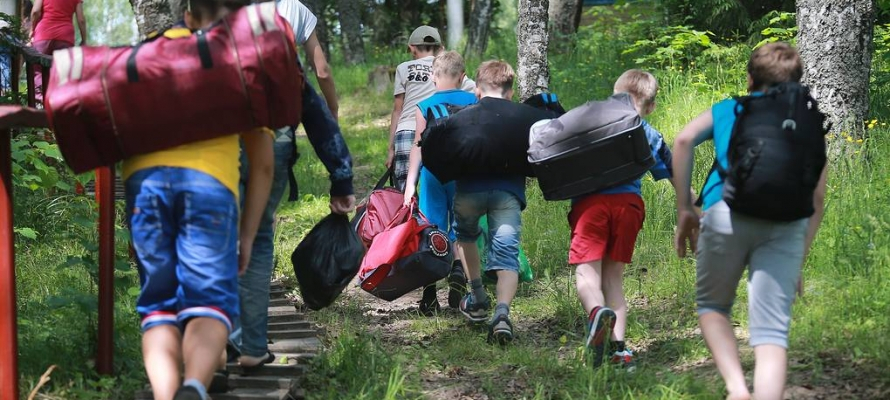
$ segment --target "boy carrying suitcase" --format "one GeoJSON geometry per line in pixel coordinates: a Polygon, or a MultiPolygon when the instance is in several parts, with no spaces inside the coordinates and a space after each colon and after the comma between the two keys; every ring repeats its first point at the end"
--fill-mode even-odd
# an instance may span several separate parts
{"type": "MultiPolygon", "coordinates": [[[[625,336],[628,308],[623,289],[623,276],[625,265],[631,262],[637,236],[645,219],[645,208],[641,195],[641,176],[633,181],[573,199],[571,210],[568,216],[571,232],[571,243],[569,253],[569,263],[575,265],[577,291],[588,318],[587,346],[595,350],[595,366],[602,362],[606,341],[611,338],[612,362],[627,367],[633,367],[633,352],[625,345],[625,336]]],[[[621,74],[614,86],[614,93],[629,93],[641,118],[654,112],[658,85],[654,76],[648,72],[633,69],[621,74]]],[[[655,163],[649,170],[655,180],[671,179],[671,152],[660,133],[643,120],[643,126],[655,163]]]]}
{"type": "Polygon", "coordinates": [[[788,44],[778,42],[764,45],[753,52],[748,64],[748,96],[721,101],[691,121],[675,140],[674,166],[678,208],[678,225],[674,243],[679,256],[684,257],[688,246],[695,253],[697,274],[696,299],[701,330],[728,391],[728,399],[752,399],[740,361],[736,338],[729,318],[738,284],[746,267],[748,271],[748,306],[750,342],[755,354],[754,395],[757,399],[782,399],[786,377],[788,336],[792,305],[800,279],[801,267],[822,219],[826,182],[826,171],[824,115],[817,110],[816,103],[799,83],[803,72],[799,53],[788,44]],[[704,213],[701,219],[695,211],[689,192],[695,145],[713,139],[716,158],[701,195],[704,213]]]}

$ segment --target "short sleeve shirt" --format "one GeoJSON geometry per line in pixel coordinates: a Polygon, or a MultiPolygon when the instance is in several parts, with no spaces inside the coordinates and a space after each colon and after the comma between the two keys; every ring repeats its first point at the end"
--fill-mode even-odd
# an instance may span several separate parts
{"type": "MultiPolygon", "coordinates": [[[[432,79],[432,63],[435,56],[429,56],[401,63],[396,69],[394,89],[394,96],[404,94],[405,98],[396,131],[414,130],[416,126],[415,115],[415,108],[422,101],[433,95],[437,91],[432,79]]],[[[475,82],[467,78],[462,83],[461,90],[470,91],[475,90],[475,82]]]]}
{"type": "Polygon", "coordinates": [[[292,27],[295,39],[298,45],[303,45],[309,38],[316,28],[317,22],[316,16],[304,5],[298,0],[277,0],[277,8],[278,12],[292,27]]]}

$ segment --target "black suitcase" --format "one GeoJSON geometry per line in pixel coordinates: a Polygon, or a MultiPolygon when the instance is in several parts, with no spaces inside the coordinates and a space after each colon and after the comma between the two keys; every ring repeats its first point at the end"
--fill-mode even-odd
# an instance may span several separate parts
{"type": "Polygon", "coordinates": [[[655,162],[640,118],[629,95],[623,93],[612,96],[604,101],[592,101],[571,110],[559,118],[548,121],[542,121],[532,126],[530,133],[529,161],[532,165],[540,187],[546,200],[563,200],[591,193],[634,180],[643,175],[655,162]]]}

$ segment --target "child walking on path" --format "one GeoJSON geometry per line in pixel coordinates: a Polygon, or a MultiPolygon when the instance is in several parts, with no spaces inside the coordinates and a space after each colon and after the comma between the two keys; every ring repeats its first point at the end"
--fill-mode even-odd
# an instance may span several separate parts
{"type": "MultiPolygon", "coordinates": [[[[521,211],[526,207],[525,186],[525,177],[521,175],[507,175],[493,178],[457,179],[454,203],[455,227],[460,255],[465,265],[472,290],[460,301],[459,310],[472,322],[487,321],[491,302],[483,285],[480,256],[476,244],[478,237],[483,234],[487,235],[491,246],[485,273],[496,279],[496,306],[492,317],[489,322],[489,340],[503,344],[514,339],[514,328],[509,316],[511,303],[517,291],[519,280],[519,246],[521,230],[521,211]],[[482,232],[479,223],[483,215],[487,216],[489,227],[488,232],[482,232]]],[[[504,61],[486,61],[477,68],[475,94],[479,100],[477,105],[461,111],[459,115],[470,120],[479,121],[480,125],[489,126],[497,125],[506,132],[523,132],[525,136],[535,122],[551,117],[548,112],[523,104],[516,104],[511,101],[515,76],[513,68],[504,61]],[[497,118],[498,124],[488,123],[497,118]]]]}
{"type": "MultiPolygon", "coordinates": [[[[453,243],[456,238],[452,224],[454,219],[453,210],[453,203],[455,192],[455,182],[443,184],[423,166],[420,148],[421,136],[427,125],[427,116],[431,108],[447,104],[458,106],[466,106],[477,102],[475,94],[460,89],[461,82],[466,78],[464,61],[461,55],[454,51],[448,51],[436,57],[432,65],[433,80],[438,91],[427,99],[420,102],[415,110],[416,132],[410,153],[408,170],[403,203],[407,205],[415,195],[415,185],[419,186],[418,206],[420,210],[431,222],[447,232],[453,243]]],[[[455,259],[449,279],[448,305],[456,309],[466,291],[466,277],[459,256],[455,259]]],[[[425,287],[419,308],[422,314],[431,315],[440,309],[437,297],[435,284],[425,287]]]]}
{"type": "MultiPolygon", "coordinates": [[[[716,104],[689,123],[676,138],[674,164],[678,209],[678,226],[675,239],[675,246],[680,257],[685,257],[687,244],[695,254],[697,271],[696,300],[702,333],[726,385],[729,399],[752,399],[747,386],[730,317],[737,286],[747,265],[748,269],[748,304],[750,343],[755,353],[754,398],[770,400],[782,398],[786,376],[788,336],[792,304],[800,279],[801,267],[822,219],[827,169],[817,163],[812,163],[811,203],[802,205],[809,217],[780,221],[752,217],[731,209],[725,200],[723,174],[716,167],[709,175],[702,193],[704,216],[700,219],[694,209],[689,191],[694,158],[693,147],[705,141],[714,140],[717,165],[728,171],[731,137],[739,134],[734,128],[740,103],[735,99],[727,99],[716,104]]],[[[761,96],[774,85],[789,82],[799,82],[803,72],[799,55],[794,48],[784,43],[770,43],[755,50],[748,63],[748,89],[752,96],[761,96]]],[[[801,177],[795,177],[785,185],[797,187],[804,185],[801,177]]],[[[811,136],[819,132],[800,132],[804,124],[798,121],[798,133],[811,136]]],[[[804,147],[795,145],[792,151],[805,151],[804,147]]],[[[785,110],[781,110],[780,123],[787,114],[785,110]]]]}
{"type": "MultiPolygon", "coordinates": [[[[127,159],[123,165],[128,219],[142,285],[136,308],[142,319],[144,362],[156,400],[207,400],[206,389],[220,363],[233,322],[239,317],[238,275],[247,267],[258,225],[269,194],[273,168],[272,131],[263,129],[241,134],[250,163],[250,184],[247,188],[239,228],[239,135],[235,134],[127,159]],[[183,363],[185,367],[183,383],[179,368],[183,363]]],[[[215,0],[190,0],[183,3],[186,28],[171,29],[165,35],[189,35],[191,30],[205,28],[242,4],[229,2],[223,5],[215,0]]]]}
{"type": "MultiPolygon", "coordinates": [[[[401,63],[396,69],[394,91],[394,103],[391,119],[388,154],[385,165],[394,169],[394,182],[397,190],[404,191],[407,179],[409,156],[414,143],[416,124],[416,114],[415,109],[419,102],[431,96],[436,90],[432,77],[432,64],[435,57],[442,49],[442,41],[437,29],[429,26],[424,25],[417,28],[410,35],[408,43],[408,49],[414,59],[401,63]]],[[[472,81],[462,80],[461,89],[471,91],[474,87],[472,81]]]]}
{"type": "MultiPolygon", "coordinates": [[[[352,159],[336,119],[338,107],[335,88],[331,71],[319,44],[315,31],[317,18],[298,0],[282,0],[277,3],[278,13],[291,24],[297,44],[303,47],[308,62],[313,68],[325,98],[325,102],[309,83],[304,83],[302,94],[303,102],[302,123],[310,142],[329,173],[330,185],[330,208],[333,213],[345,214],[354,208],[352,159]]],[[[296,159],[294,139],[294,127],[282,127],[276,130],[276,139],[274,145],[274,176],[271,192],[261,219],[255,241],[249,268],[239,279],[241,302],[241,318],[230,338],[236,347],[232,353],[240,353],[239,363],[246,368],[257,367],[273,361],[275,356],[268,350],[268,320],[269,292],[274,266],[274,224],[275,214],[289,181],[295,182],[292,169],[296,159]]],[[[247,166],[249,162],[242,166],[242,180],[248,181],[247,166]]],[[[291,200],[295,199],[296,187],[291,186],[291,200]]],[[[239,354],[228,354],[231,358],[239,354]]]]}
{"type": "MultiPolygon", "coordinates": [[[[628,308],[623,289],[623,276],[625,265],[631,262],[636,240],[645,218],[645,208],[641,195],[641,179],[574,199],[568,216],[571,232],[571,242],[568,261],[576,267],[576,286],[582,305],[589,317],[587,343],[595,352],[595,365],[601,363],[604,354],[606,341],[611,337],[612,362],[628,367],[632,366],[632,352],[625,344],[628,308]]],[[[658,85],[654,75],[634,68],[622,74],[614,84],[614,93],[628,93],[633,100],[634,106],[641,117],[645,117],[654,111],[658,85]]],[[[653,156],[656,161],[650,172],[655,180],[672,178],[671,152],[660,133],[643,120],[643,125],[653,156]]]]}

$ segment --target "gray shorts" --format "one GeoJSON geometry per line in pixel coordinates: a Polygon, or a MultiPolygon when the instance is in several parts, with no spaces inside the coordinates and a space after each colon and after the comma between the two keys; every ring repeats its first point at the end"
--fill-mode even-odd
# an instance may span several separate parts
{"type": "Polygon", "coordinates": [[[777,222],[747,217],[730,211],[725,202],[721,201],[707,210],[701,221],[701,228],[696,255],[697,268],[696,298],[699,316],[712,311],[729,315],[734,302],[737,286],[747,265],[748,269],[748,298],[750,345],[773,344],[787,348],[792,303],[795,297],[803,259],[808,218],[790,222],[777,222]]]}

